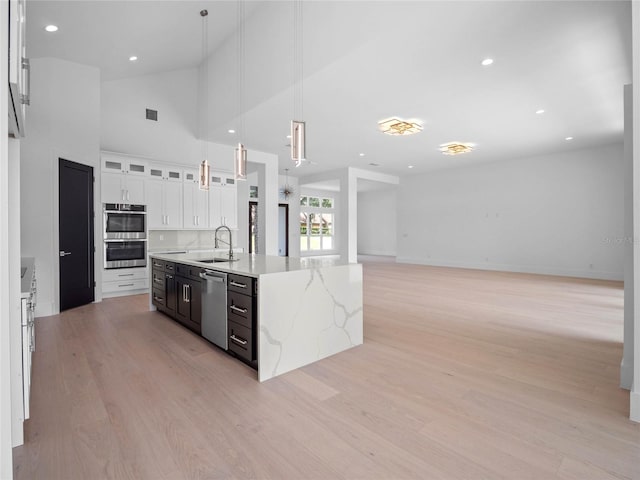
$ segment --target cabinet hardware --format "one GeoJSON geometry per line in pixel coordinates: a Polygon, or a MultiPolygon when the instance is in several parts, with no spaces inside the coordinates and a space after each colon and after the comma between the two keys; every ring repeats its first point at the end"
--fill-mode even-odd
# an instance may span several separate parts
{"type": "Polygon", "coordinates": [[[121,274],[117,275],[120,277],[133,276],[135,275],[133,273],[129,273],[127,274],[121,274]]]}
{"type": "Polygon", "coordinates": [[[166,278],[169,279],[173,279],[173,276],[171,275],[166,275],[166,278]]]}
{"type": "Polygon", "coordinates": [[[26,105],[30,105],[31,85],[31,74],[30,61],[27,57],[22,57],[22,68],[25,70],[27,79],[26,81],[27,87],[27,93],[20,96],[21,103],[26,105]]]}
{"type": "Polygon", "coordinates": [[[185,301],[186,303],[190,303],[190,285],[187,284],[185,285],[186,289],[186,296],[185,301]]]}
{"type": "Polygon", "coordinates": [[[247,343],[247,341],[241,339],[232,334],[230,337],[230,339],[242,345],[246,345],[247,343]]]}
{"type": "Polygon", "coordinates": [[[231,281],[230,280],[229,285],[241,288],[247,288],[247,285],[245,284],[240,283],[233,281],[231,281]]]}
{"type": "Polygon", "coordinates": [[[60,251],[59,254],[60,257],[65,257],[72,254],[71,253],[71,252],[60,251]]]}
{"type": "Polygon", "coordinates": [[[125,287],[134,286],[134,284],[132,283],[128,284],[119,284],[118,287],[125,287]]]}
{"type": "Polygon", "coordinates": [[[234,311],[237,312],[245,314],[249,311],[245,308],[240,308],[232,304],[229,308],[234,311]]]}

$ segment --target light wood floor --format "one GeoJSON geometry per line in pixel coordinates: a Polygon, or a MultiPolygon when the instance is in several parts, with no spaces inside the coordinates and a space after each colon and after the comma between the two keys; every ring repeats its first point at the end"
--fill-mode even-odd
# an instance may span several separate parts
{"type": "Polygon", "coordinates": [[[146,295],[112,299],[37,321],[37,350],[34,357],[32,417],[27,423],[25,445],[14,450],[15,479],[207,479],[211,478],[356,479],[640,479],[640,426],[628,420],[629,393],[618,388],[622,333],[623,295],[621,283],[368,262],[365,266],[365,345],[261,384],[257,382],[255,372],[160,314],[148,312],[146,295]]]}

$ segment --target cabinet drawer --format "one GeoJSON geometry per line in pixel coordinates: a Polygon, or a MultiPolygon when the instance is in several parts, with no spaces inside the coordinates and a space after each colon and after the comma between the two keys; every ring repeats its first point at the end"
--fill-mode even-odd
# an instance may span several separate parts
{"type": "Polygon", "coordinates": [[[255,278],[249,277],[233,274],[228,274],[228,290],[251,296],[255,295],[255,278]]]}
{"type": "Polygon", "coordinates": [[[165,274],[164,270],[156,269],[154,269],[152,273],[152,286],[154,289],[158,289],[164,291],[165,289],[165,274]]]}
{"type": "Polygon", "coordinates": [[[184,277],[191,278],[196,280],[200,280],[199,273],[204,270],[201,267],[197,267],[189,265],[177,263],[176,266],[176,273],[184,277]]]}
{"type": "Polygon", "coordinates": [[[246,360],[250,362],[254,360],[253,347],[252,332],[253,331],[232,321],[228,321],[228,349],[246,360]]]}
{"type": "Polygon", "coordinates": [[[164,290],[161,290],[154,288],[152,292],[152,303],[157,307],[166,307],[166,299],[164,290]]]}
{"type": "Polygon", "coordinates": [[[121,269],[107,269],[103,270],[103,282],[118,281],[138,279],[142,279],[146,277],[148,273],[147,268],[125,268],[121,269]]]}
{"type": "Polygon", "coordinates": [[[253,315],[253,297],[240,294],[236,292],[230,291],[227,298],[228,308],[228,319],[251,329],[253,327],[252,323],[253,315]]]}
{"type": "Polygon", "coordinates": [[[151,261],[151,265],[153,269],[159,269],[163,271],[165,270],[165,261],[157,259],[152,259],[151,261]]]}
{"type": "Polygon", "coordinates": [[[146,289],[148,286],[148,282],[147,277],[143,279],[139,279],[129,280],[124,279],[120,281],[112,282],[103,282],[103,286],[102,291],[105,293],[121,292],[138,290],[142,289],[146,289]]]}

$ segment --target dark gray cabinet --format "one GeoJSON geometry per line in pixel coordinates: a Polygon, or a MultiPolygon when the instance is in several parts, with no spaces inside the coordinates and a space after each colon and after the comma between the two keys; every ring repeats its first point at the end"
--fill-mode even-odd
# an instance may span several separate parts
{"type": "Polygon", "coordinates": [[[199,279],[189,278],[178,275],[175,276],[176,296],[175,319],[198,334],[201,333],[202,300],[201,295],[201,284],[199,279]]]}
{"type": "Polygon", "coordinates": [[[256,340],[257,320],[257,292],[255,279],[235,274],[228,274],[227,310],[228,324],[228,351],[255,368],[257,368],[256,340]]]}
{"type": "Polygon", "coordinates": [[[159,310],[172,316],[175,314],[176,302],[176,288],[174,271],[176,266],[172,263],[157,260],[153,260],[152,267],[152,302],[159,310]]]}

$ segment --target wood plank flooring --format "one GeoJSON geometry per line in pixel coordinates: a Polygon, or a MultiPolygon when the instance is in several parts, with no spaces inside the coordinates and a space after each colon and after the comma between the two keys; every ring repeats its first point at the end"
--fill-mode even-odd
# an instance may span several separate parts
{"type": "Polygon", "coordinates": [[[14,479],[202,479],[225,478],[321,479],[640,479],[640,426],[628,421],[629,394],[618,387],[622,345],[623,293],[621,283],[555,277],[381,263],[364,264],[365,344],[260,385],[255,372],[159,313],[147,312],[147,295],[110,299],[37,321],[37,350],[34,356],[32,418],[26,422],[26,445],[14,449],[14,479]]]}

